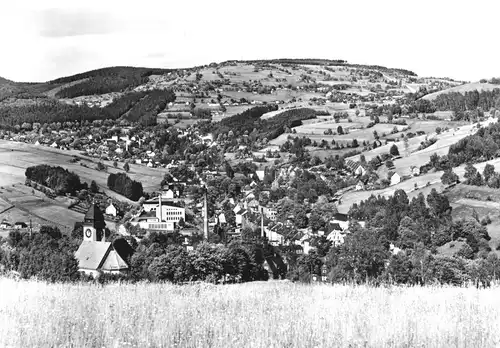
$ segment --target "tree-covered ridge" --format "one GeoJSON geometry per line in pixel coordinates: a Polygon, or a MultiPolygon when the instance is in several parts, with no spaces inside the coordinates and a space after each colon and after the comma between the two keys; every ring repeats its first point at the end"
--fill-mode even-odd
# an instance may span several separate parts
{"type": "Polygon", "coordinates": [[[258,106],[247,110],[241,113],[225,119],[216,124],[210,126],[204,131],[210,131],[216,138],[221,134],[227,134],[230,132],[241,134],[246,134],[257,139],[265,139],[270,140],[275,138],[284,133],[286,128],[290,128],[298,126],[302,124],[302,120],[310,119],[316,117],[316,111],[312,109],[306,108],[293,109],[285,111],[273,117],[264,120],[260,118],[266,113],[279,109],[276,105],[267,105],[265,106],[258,106]]]}
{"type": "Polygon", "coordinates": [[[109,68],[98,69],[67,77],[65,77],[50,81],[51,84],[66,83],[82,80],[82,82],[62,89],[56,94],[57,97],[64,98],[72,98],[86,95],[101,94],[113,92],[121,92],[138,86],[148,81],[149,76],[155,74],[161,74],[171,71],[166,69],[135,68],[133,67],[107,67],[109,68]]]}
{"type": "Polygon", "coordinates": [[[46,99],[39,102],[21,106],[4,106],[0,107],[0,125],[7,126],[11,126],[20,125],[25,122],[31,123],[35,122],[44,123],[72,121],[88,120],[91,121],[99,119],[113,118],[105,111],[97,108],[91,108],[85,105],[79,106],[61,103],[55,100],[46,99]]]}
{"type": "Polygon", "coordinates": [[[79,190],[86,187],[86,185],[82,184],[78,175],[59,166],[39,165],[37,166],[27,167],[25,174],[26,178],[39,184],[50,188],[54,190],[57,195],[64,195],[67,193],[74,195],[79,190]]]}
{"type": "Polygon", "coordinates": [[[157,113],[164,109],[167,103],[175,101],[175,94],[170,90],[149,90],[151,91],[133,92],[126,93],[112,102],[104,108],[91,107],[84,105],[75,105],[63,103],[48,98],[38,99],[33,103],[20,106],[0,106],[0,125],[11,126],[20,125],[25,122],[31,123],[35,122],[44,123],[88,120],[88,121],[108,119],[117,119],[123,116],[128,120],[136,122],[146,120],[148,124],[155,124],[157,113]]]}
{"type": "Polygon", "coordinates": [[[279,58],[281,59],[259,60],[234,60],[228,61],[221,63],[221,65],[226,64],[236,63],[255,64],[267,64],[302,65],[310,65],[333,66],[342,66],[358,68],[371,69],[387,72],[394,72],[399,73],[405,75],[413,76],[417,76],[414,72],[409,70],[396,68],[389,68],[377,65],[373,65],[351,64],[344,60],[321,59],[313,58],[297,59],[299,58],[279,58]]]}
{"type": "Polygon", "coordinates": [[[492,90],[472,91],[468,91],[464,93],[455,92],[449,93],[444,93],[437,96],[433,102],[433,103],[437,110],[444,111],[449,110],[466,112],[468,110],[474,110],[481,107],[484,110],[489,110],[493,107],[499,106],[500,102],[500,87],[492,90]]]}
{"type": "Polygon", "coordinates": [[[220,64],[234,63],[257,64],[293,64],[314,65],[341,65],[347,63],[345,60],[320,59],[314,58],[306,58],[302,59],[296,58],[278,58],[280,59],[258,60],[235,60],[227,61],[220,64]]]}
{"type": "MultiPolygon", "coordinates": [[[[123,118],[131,122],[136,122],[143,121],[148,124],[156,123],[156,117],[160,112],[164,110],[168,103],[175,101],[176,98],[175,93],[170,90],[152,90],[147,92],[133,92],[134,96],[134,99],[138,99],[136,103],[123,115],[123,118]]],[[[116,100],[116,105],[122,102],[120,98],[116,100]]]]}

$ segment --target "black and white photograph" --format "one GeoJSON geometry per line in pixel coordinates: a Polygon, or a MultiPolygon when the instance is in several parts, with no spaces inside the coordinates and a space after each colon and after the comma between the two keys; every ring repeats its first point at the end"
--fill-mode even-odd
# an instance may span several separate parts
{"type": "Polygon", "coordinates": [[[444,0],[399,1],[393,0],[227,1],[3,0],[0,13],[0,348],[209,348],[500,347],[500,49],[498,43],[500,4],[487,0],[471,2],[444,0]]]}

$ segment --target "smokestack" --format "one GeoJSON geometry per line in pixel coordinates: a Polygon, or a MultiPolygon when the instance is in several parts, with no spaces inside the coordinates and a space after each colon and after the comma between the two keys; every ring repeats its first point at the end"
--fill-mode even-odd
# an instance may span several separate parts
{"type": "Polygon", "coordinates": [[[160,191],[159,198],[159,205],[156,213],[156,217],[160,220],[158,221],[161,222],[163,221],[162,202],[162,195],[160,191]]]}
{"type": "Polygon", "coordinates": [[[265,235],[264,230],[264,220],[263,207],[260,207],[261,217],[261,236],[263,239],[265,235]]]}
{"type": "Polygon", "coordinates": [[[203,211],[204,219],[203,223],[204,233],[204,239],[207,240],[208,240],[208,215],[207,196],[207,190],[205,186],[204,193],[204,202],[203,211]]]}

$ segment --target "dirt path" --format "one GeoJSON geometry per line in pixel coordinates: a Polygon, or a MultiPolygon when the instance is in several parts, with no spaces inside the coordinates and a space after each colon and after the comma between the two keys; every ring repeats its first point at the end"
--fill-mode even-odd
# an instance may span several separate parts
{"type": "Polygon", "coordinates": [[[500,211],[500,203],[497,202],[487,201],[478,200],[465,198],[462,198],[453,203],[460,205],[463,205],[481,208],[482,207],[495,209],[499,209],[500,211]]]}

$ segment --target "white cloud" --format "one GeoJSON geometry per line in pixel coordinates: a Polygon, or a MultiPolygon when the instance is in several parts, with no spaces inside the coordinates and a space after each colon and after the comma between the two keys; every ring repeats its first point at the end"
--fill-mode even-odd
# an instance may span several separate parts
{"type": "Polygon", "coordinates": [[[2,7],[0,14],[0,29],[2,33],[2,53],[0,57],[0,76],[18,80],[44,80],[110,65],[130,65],[160,67],[183,67],[231,59],[252,59],[286,57],[346,59],[353,63],[375,64],[412,70],[421,75],[447,76],[459,79],[476,80],[483,77],[500,76],[500,69],[495,61],[498,51],[496,41],[496,22],[497,4],[487,0],[478,0],[472,4],[446,0],[436,1],[424,0],[416,2],[389,0],[326,1],[312,0],[301,2],[258,0],[244,3],[224,0],[204,1],[157,1],[153,0],[127,1],[86,0],[77,4],[69,1],[50,0],[12,2],[2,7]]]}

